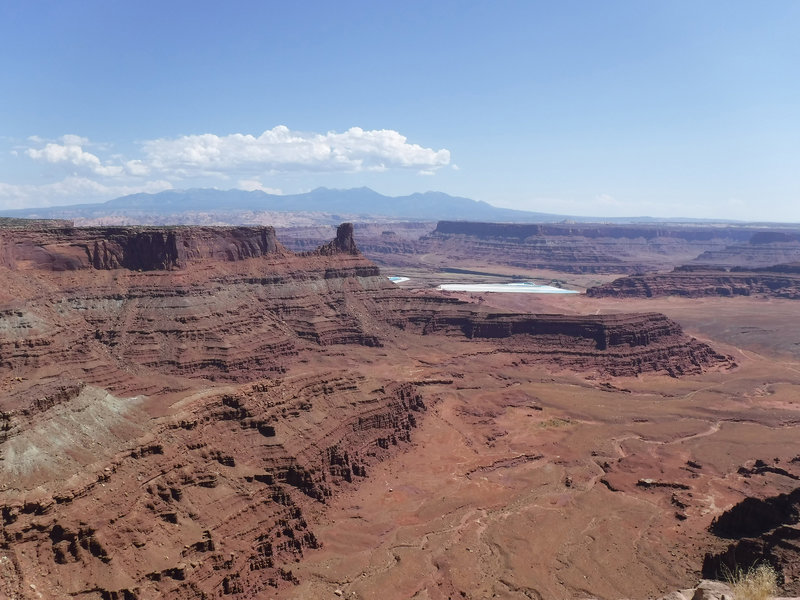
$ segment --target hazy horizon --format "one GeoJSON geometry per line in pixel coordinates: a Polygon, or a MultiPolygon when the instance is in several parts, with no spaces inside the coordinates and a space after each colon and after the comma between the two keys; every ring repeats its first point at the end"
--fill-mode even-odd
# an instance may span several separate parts
{"type": "MultiPolygon", "coordinates": [[[[157,196],[163,193],[190,194],[194,192],[254,192],[277,200],[286,196],[291,197],[313,195],[317,191],[351,192],[368,190],[391,200],[417,196],[425,196],[445,194],[450,199],[472,201],[500,209],[505,208],[493,204],[465,197],[452,196],[436,190],[428,190],[400,196],[385,194],[366,186],[359,188],[329,188],[322,186],[313,190],[303,191],[296,194],[274,194],[268,191],[258,190],[244,190],[237,188],[172,188],[156,192],[139,192],[107,200],[70,204],[24,207],[17,209],[0,209],[0,215],[14,216],[19,211],[29,212],[35,215],[27,218],[41,218],[43,211],[62,209],[67,212],[49,216],[44,214],[44,218],[71,218],[82,219],[87,217],[79,212],[73,215],[69,215],[69,207],[79,207],[83,210],[95,205],[100,206],[111,202],[141,195],[157,196]]],[[[609,216],[597,214],[586,214],[582,215],[539,211],[527,211],[533,214],[539,214],[569,220],[574,218],[582,222],[634,222],[647,223],[651,222],[676,223],[724,223],[748,225],[797,225],[798,221],[784,220],[752,220],[717,218],[701,218],[678,215],[655,217],[645,214],[633,214],[621,216],[609,216]]],[[[352,212],[344,212],[340,205],[332,206],[329,214],[360,215],[373,215],[378,219],[393,218],[379,208],[371,213],[363,212],[363,201],[354,201],[352,212]]],[[[419,220],[452,220],[514,222],[505,215],[495,218],[477,218],[457,215],[426,218],[420,215],[408,215],[404,218],[418,217],[419,220]]],[[[290,213],[285,208],[266,205],[259,209],[266,213],[290,213]]],[[[292,210],[300,214],[319,212],[316,208],[309,208],[301,205],[292,210]]],[[[241,212],[248,213],[257,208],[246,208],[234,209],[220,207],[219,212],[241,212]]],[[[197,213],[203,213],[211,210],[206,206],[196,208],[197,213]]],[[[171,207],[170,211],[185,212],[179,207],[171,207]]],[[[522,219],[519,223],[535,223],[539,220],[531,221],[522,219]]]]}

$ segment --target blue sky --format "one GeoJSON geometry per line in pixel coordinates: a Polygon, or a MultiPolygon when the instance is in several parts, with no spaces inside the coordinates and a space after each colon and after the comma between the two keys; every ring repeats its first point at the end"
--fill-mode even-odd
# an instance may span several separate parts
{"type": "Polygon", "coordinates": [[[361,2],[52,1],[0,1],[0,208],[101,201],[131,192],[194,187],[242,188],[294,193],[321,186],[345,188],[366,185],[390,196],[433,189],[518,209],[598,216],[650,215],[800,221],[800,2],[681,1],[361,2]]]}

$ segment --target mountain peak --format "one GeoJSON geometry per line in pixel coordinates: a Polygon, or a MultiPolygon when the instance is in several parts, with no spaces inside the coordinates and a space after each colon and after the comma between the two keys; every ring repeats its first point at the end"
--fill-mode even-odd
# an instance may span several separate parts
{"type": "Polygon", "coordinates": [[[354,227],[352,223],[347,222],[339,225],[335,239],[328,243],[321,246],[316,250],[316,254],[327,256],[338,254],[361,255],[354,240],[354,227]]]}

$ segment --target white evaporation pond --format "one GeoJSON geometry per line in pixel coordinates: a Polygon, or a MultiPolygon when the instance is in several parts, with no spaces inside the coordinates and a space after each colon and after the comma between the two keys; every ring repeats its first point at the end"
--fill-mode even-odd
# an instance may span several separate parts
{"type": "Polygon", "coordinates": [[[387,278],[392,282],[395,283],[399,283],[407,281],[409,281],[409,277],[395,276],[391,276],[387,278]]]}
{"type": "Polygon", "coordinates": [[[437,289],[447,291],[482,292],[523,293],[554,294],[574,294],[578,291],[564,289],[552,286],[535,284],[530,282],[522,282],[520,283],[496,284],[443,284],[438,286],[437,289]]]}

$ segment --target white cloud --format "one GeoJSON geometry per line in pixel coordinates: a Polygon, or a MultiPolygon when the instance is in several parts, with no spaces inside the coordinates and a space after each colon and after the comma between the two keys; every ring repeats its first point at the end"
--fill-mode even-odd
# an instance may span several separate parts
{"type": "Polygon", "coordinates": [[[119,165],[105,164],[94,154],[83,150],[83,146],[89,143],[89,139],[76,135],[68,134],[61,137],[62,144],[50,142],[40,149],[30,148],[25,151],[26,155],[35,160],[39,160],[51,163],[68,163],[78,167],[84,168],[97,175],[106,176],[119,176],[125,173],[124,167],[119,165]]]}
{"type": "Polygon", "coordinates": [[[365,130],[356,126],[340,133],[332,131],[325,133],[301,132],[279,125],[258,135],[235,133],[222,136],[210,133],[148,140],[141,143],[138,157],[113,152],[111,145],[94,142],[83,136],[67,134],[53,140],[31,135],[25,148],[18,148],[17,157],[25,156],[45,166],[56,165],[69,168],[71,176],[54,184],[33,185],[1,184],[0,200],[8,206],[60,204],[71,194],[75,202],[95,201],[138,191],[167,189],[173,185],[210,185],[208,180],[237,181],[242,190],[261,190],[273,194],[282,194],[281,190],[264,186],[262,180],[265,176],[283,173],[348,173],[408,170],[424,175],[433,175],[442,167],[451,166],[449,150],[428,148],[409,142],[405,136],[394,130],[365,130]]]}
{"type": "Polygon", "coordinates": [[[233,170],[252,172],[311,171],[381,171],[393,168],[405,168],[435,170],[450,163],[450,153],[447,149],[435,150],[408,143],[407,138],[394,130],[364,130],[355,126],[342,133],[330,132],[324,134],[293,131],[284,126],[278,126],[257,136],[239,133],[223,136],[212,134],[190,135],[172,139],[158,139],[144,142],[145,162],[158,170],[186,175],[197,174],[222,173],[233,170]]]}
{"type": "Polygon", "coordinates": [[[125,168],[130,175],[137,176],[147,176],[150,172],[150,168],[143,161],[136,159],[138,160],[130,160],[125,163],[125,168]]]}
{"type": "Polygon", "coordinates": [[[42,149],[27,149],[26,154],[30,157],[37,160],[44,160],[51,163],[66,162],[81,166],[97,165],[101,164],[99,158],[92,154],[83,151],[79,145],[69,144],[61,145],[53,143],[49,143],[42,149]]]}
{"type": "Polygon", "coordinates": [[[65,134],[60,138],[62,142],[66,145],[76,145],[81,146],[89,144],[89,139],[84,137],[72,134],[65,134]]]}
{"type": "Polygon", "coordinates": [[[247,191],[262,191],[269,194],[278,195],[283,195],[282,189],[266,187],[258,180],[252,179],[248,179],[246,180],[239,180],[238,184],[238,188],[247,191]]]}
{"type": "Polygon", "coordinates": [[[393,169],[414,169],[427,175],[450,163],[450,152],[445,149],[436,150],[409,143],[406,137],[393,130],[364,130],[356,126],[343,132],[311,133],[294,131],[281,124],[257,136],[238,133],[222,136],[209,133],[151,140],[142,143],[143,157],[127,160],[116,153],[108,161],[86,150],[84,146],[103,147],[81,136],[67,133],[56,141],[47,141],[33,135],[28,140],[39,146],[26,149],[25,154],[32,159],[53,164],[66,163],[97,175],[111,177],[126,176],[143,177],[155,172],[167,177],[180,178],[211,175],[220,177],[271,172],[308,171],[319,172],[378,172],[393,169]]]}

